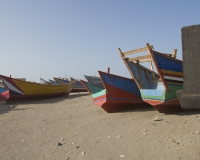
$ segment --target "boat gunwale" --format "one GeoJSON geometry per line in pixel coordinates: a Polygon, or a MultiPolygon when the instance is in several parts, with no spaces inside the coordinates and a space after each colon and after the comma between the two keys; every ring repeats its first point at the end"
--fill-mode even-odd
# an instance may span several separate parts
{"type": "MultiPolygon", "coordinates": [[[[4,76],[5,75],[0,75],[0,78],[3,82],[2,78],[4,77],[8,78],[12,80],[12,79],[23,82],[24,83],[28,83],[36,85],[49,86],[54,86],[52,87],[59,86],[65,86],[68,84],[58,85],[44,84],[43,84],[36,82],[25,81],[18,79],[10,77],[4,76]]],[[[71,82],[69,83],[73,83],[75,82],[71,82]]],[[[5,83],[3,84],[7,85],[5,83]]],[[[17,86],[18,86],[18,85],[17,84],[17,86]]],[[[7,87],[8,86],[6,86],[6,87],[7,87]]]]}

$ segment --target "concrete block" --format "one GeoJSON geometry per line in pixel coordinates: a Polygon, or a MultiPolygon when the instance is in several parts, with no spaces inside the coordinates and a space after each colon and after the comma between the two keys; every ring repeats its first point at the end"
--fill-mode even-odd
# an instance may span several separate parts
{"type": "Polygon", "coordinates": [[[200,109],[200,25],[191,25],[193,26],[188,26],[184,27],[181,29],[182,33],[182,41],[183,69],[183,90],[181,91],[177,91],[177,96],[181,104],[182,109],[200,109]]]}

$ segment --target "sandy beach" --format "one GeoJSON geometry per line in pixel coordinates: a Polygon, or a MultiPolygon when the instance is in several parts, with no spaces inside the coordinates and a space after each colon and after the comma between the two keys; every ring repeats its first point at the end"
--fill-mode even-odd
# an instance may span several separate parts
{"type": "Polygon", "coordinates": [[[95,106],[90,95],[85,92],[80,94],[71,94],[68,98],[64,97],[52,99],[15,104],[12,104],[14,108],[10,107],[11,105],[4,102],[0,103],[0,156],[0,160],[30,160],[34,159],[41,160],[45,159],[50,160],[127,160],[158,160],[162,159],[169,160],[183,160],[200,159],[200,147],[199,143],[200,137],[200,111],[185,111],[174,114],[165,114],[159,113],[152,107],[148,107],[131,110],[126,112],[110,113],[106,113],[102,108],[95,106]],[[154,120],[157,116],[157,121],[154,120]]]}

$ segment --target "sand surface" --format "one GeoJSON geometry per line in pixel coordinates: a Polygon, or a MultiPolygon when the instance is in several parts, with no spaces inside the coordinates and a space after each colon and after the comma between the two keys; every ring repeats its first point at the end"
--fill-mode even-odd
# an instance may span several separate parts
{"type": "Polygon", "coordinates": [[[168,115],[159,113],[152,107],[137,109],[126,112],[111,113],[107,113],[102,109],[94,104],[90,95],[83,93],[81,94],[71,94],[67,99],[66,97],[16,104],[14,108],[9,108],[10,104],[2,102],[0,104],[0,160],[41,160],[45,159],[50,160],[135,160],[159,160],[163,159],[168,160],[185,160],[200,159],[200,111],[186,111],[168,115]],[[158,116],[158,121],[153,121],[158,116]]]}

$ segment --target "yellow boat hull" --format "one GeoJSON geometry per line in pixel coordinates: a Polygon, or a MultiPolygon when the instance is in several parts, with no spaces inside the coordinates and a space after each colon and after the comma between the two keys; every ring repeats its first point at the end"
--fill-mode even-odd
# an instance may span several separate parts
{"type": "Polygon", "coordinates": [[[56,85],[48,85],[30,82],[28,82],[12,78],[1,75],[0,76],[1,79],[9,90],[9,99],[8,97],[7,101],[24,100],[29,99],[34,99],[47,98],[60,96],[65,95],[69,95],[75,83],[76,82],[68,83],[70,84],[56,85]]]}

